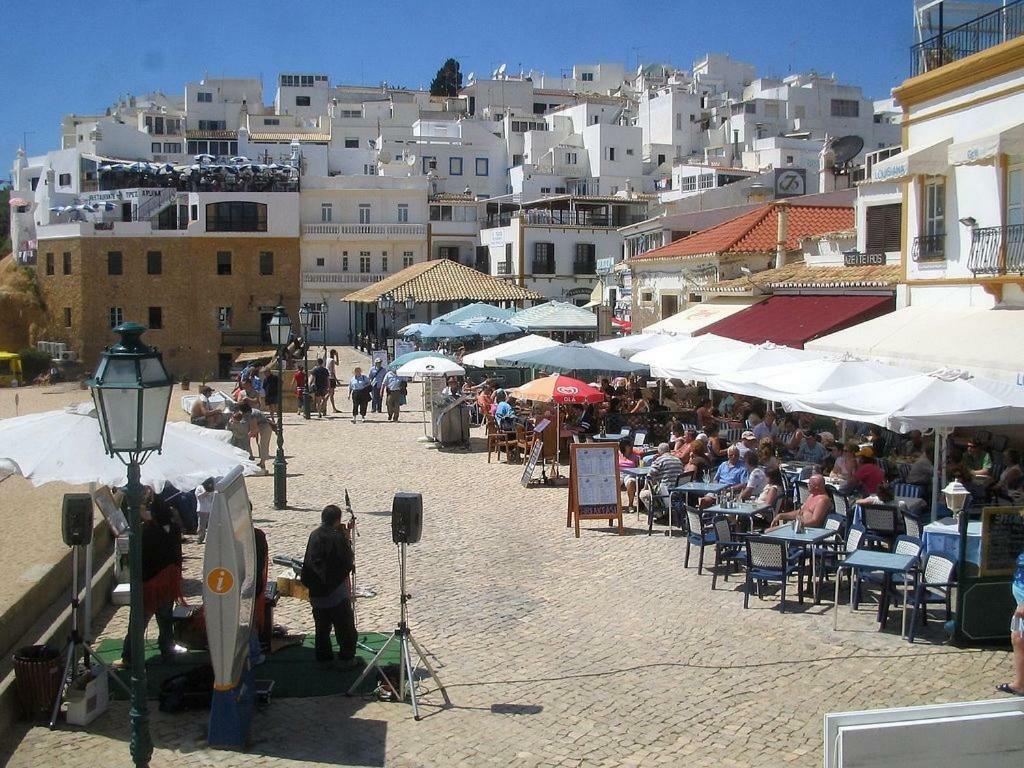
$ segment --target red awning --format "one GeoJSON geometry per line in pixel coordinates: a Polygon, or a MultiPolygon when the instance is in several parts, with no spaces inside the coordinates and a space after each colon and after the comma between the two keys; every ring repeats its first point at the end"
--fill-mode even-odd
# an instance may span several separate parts
{"type": "Polygon", "coordinates": [[[699,333],[709,333],[753,344],[769,342],[801,349],[806,342],[893,311],[895,307],[894,296],[783,295],[773,296],[762,302],[701,329],[699,333]]]}

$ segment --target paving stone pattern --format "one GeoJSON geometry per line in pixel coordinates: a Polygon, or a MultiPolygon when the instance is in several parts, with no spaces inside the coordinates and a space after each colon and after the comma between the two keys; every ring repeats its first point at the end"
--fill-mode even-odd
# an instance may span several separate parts
{"type": "MultiPolygon", "coordinates": [[[[367,424],[353,424],[341,415],[309,422],[287,415],[285,433],[290,456],[289,510],[274,511],[270,476],[249,481],[257,524],[266,531],[272,553],[300,553],[324,503],[339,503],[347,486],[359,518],[358,579],[379,592],[358,606],[359,629],[389,631],[397,618],[397,549],[390,540],[390,501],[398,489],[423,492],[425,515],[423,542],[408,549],[413,634],[430,652],[455,704],[441,710],[440,697],[424,680],[425,720],[414,723],[408,705],[338,697],[278,700],[256,715],[248,754],[206,749],[204,714],[164,715],[151,708],[155,766],[292,766],[321,764],[367,766],[820,766],[824,712],[987,698],[1009,672],[1010,658],[1004,651],[959,650],[940,644],[935,621],[914,646],[900,640],[895,617],[885,633],[877,633],[870,605],[853,615],[843,608],[840,632],[832,632],[831,602],[778,612],[776,599],[755,600],[745,612],[736,578],[710,591],[710,574],[683,569],[683,539],[646,535],[646,523],[627,516],[630,535],[619,537],[599,522],[586,523],[579,541],[565,527],[566,489],[522,488],[520,466],[486,461],[481,431],[474,430],[472,451],[429,451],[415,440],[423,431],[414,413],[395,425],[375,414],[367,424]]],[[[10,756],[10,766],[129,765],[127,705],[119,701],[88,729],[24,729],[10,756]]],[[[284,597],[275,616],[277,623],[312,631],[308,604],[284,597]]],[[[189,592],[197,593],[202,548],[193,542],[186,545],[189,592]]],[[[107,612],[103,636],[124,636],[128,609],[107,612]]]]}

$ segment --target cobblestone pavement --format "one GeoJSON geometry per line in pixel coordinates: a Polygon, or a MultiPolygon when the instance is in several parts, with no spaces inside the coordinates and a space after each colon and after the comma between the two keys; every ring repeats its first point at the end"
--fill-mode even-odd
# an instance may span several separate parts
{"type": "MultiPolygon", "coordinates": [[[[820,765],[824,712],[986,698],[1010,670],[1007,652],[950,649],[928,633],[913,646],[900,640],[895,620],[884,634],[876,632],[870,607],[841,616],[841,631],[833,632],[831,604],[796,606],[780,616],[775,600],[754,601],[745,612],[736,579],[710,590],[710,574],[683,569],[683,540],[643,535],[635,517],[627,517],[629,536],[619,537],[599,523],[587,523],[579,541],[564,527],[566,490],[520,486],[521,466],[487,462],[482,439],[475,430],[472,451],[431,451],[415,441],[423,427],[408,414],[396,425],[375,415],[367,425],[340,416],[307,422],[288,415],[285,431],[290,458],[289,510],[273,511],[271,477],[250,480],[257,524],[266,530],[272,553],[300,553],[324,503],[339,502],[347,486],[360,519],[357,555],[359,582],[377,588],[378,597],[359,603],[359,629],[389,631],[397,615],[397,556],[390,538],[389,501],[398,489],[423,492],[425,515],[423,541],[409,549],[411,616],[415,636],[432,655],[455,704],[451,709],[428,706],[429,716],[417,724],[406,705],[334,697],[278,700],[256,717],[249,754],[206,750],[203,714],[166,715],[152,710],[155,766],[257,765],[456,766],[733,766],[820,765]]],[[[129,765],[127,704],[118,702],[86,732],[76,729],[23,731],[10,756],[10,766],[129,765]]],[[[307,604],[284,597],[274,618],[295,629],[312,630],[307,604]]],[[[127,611],[109,614],[104,635],[124,636],[127,611]]],[[[186,544],[191,575],[202,566],[199,546],[186,544]]],[[[428,688],[424,699],[435,706],[441,698],[428,688]]]]}

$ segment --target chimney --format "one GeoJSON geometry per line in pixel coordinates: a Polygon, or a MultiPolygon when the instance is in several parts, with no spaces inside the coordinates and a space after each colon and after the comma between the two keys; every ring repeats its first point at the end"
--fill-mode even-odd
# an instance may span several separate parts
{"type": "Polygon", "coordinates": [[[776,211],[778,224],[777,229],[777,236],[775,268],[780,268],[785,265],[786,243],[788,239],[788,216],[790,204],[784,200],[773,203],[776,211]]]}

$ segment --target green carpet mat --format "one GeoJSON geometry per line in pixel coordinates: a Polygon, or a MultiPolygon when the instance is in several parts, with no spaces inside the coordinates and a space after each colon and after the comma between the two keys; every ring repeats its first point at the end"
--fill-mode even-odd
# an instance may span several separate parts
{"type": "MultiPolygon", "coordinates": [[[[314,641],[313,635],[307,635],[301,645],[289,646],[266,656],[266,661],[254,669],[255,679],[274,679],[273,698],[296,698],[331,695],[345,693],[362,671],[362,666],[351,670],[325,669],[315,660],[314,641]]],[[[156,641],[146,643],[146,664],[148,695],[150,699],[158,698],[161,684],[168,678],[209,662],[207,651],[189,651],[178,655],[174,664],[163,663],[156,641]]],[[[368,663],[391,634],[366,633],[358,635],[357,655],[368,663]]],[[[108,664],[121,658],[122,640],[105,639],[96,646],[97,655],[108,664]]],[[[397,665],[399,656],[398,643],[393,643],[382,659],[383,666],[397,665]]],[[[377,686],[377,675],[370,675],[364,683],[359,693],[371,692],[377,686]]],[[[125,699],[125,695],[120,686],[110,685],[111,698],[125,699]]],[[[130,685],[130,676],[127,669],[117,671],[121,678],[130,685]]],[[[332,645],[337,652],[337,646],[332,636],[332,645]]]]}

